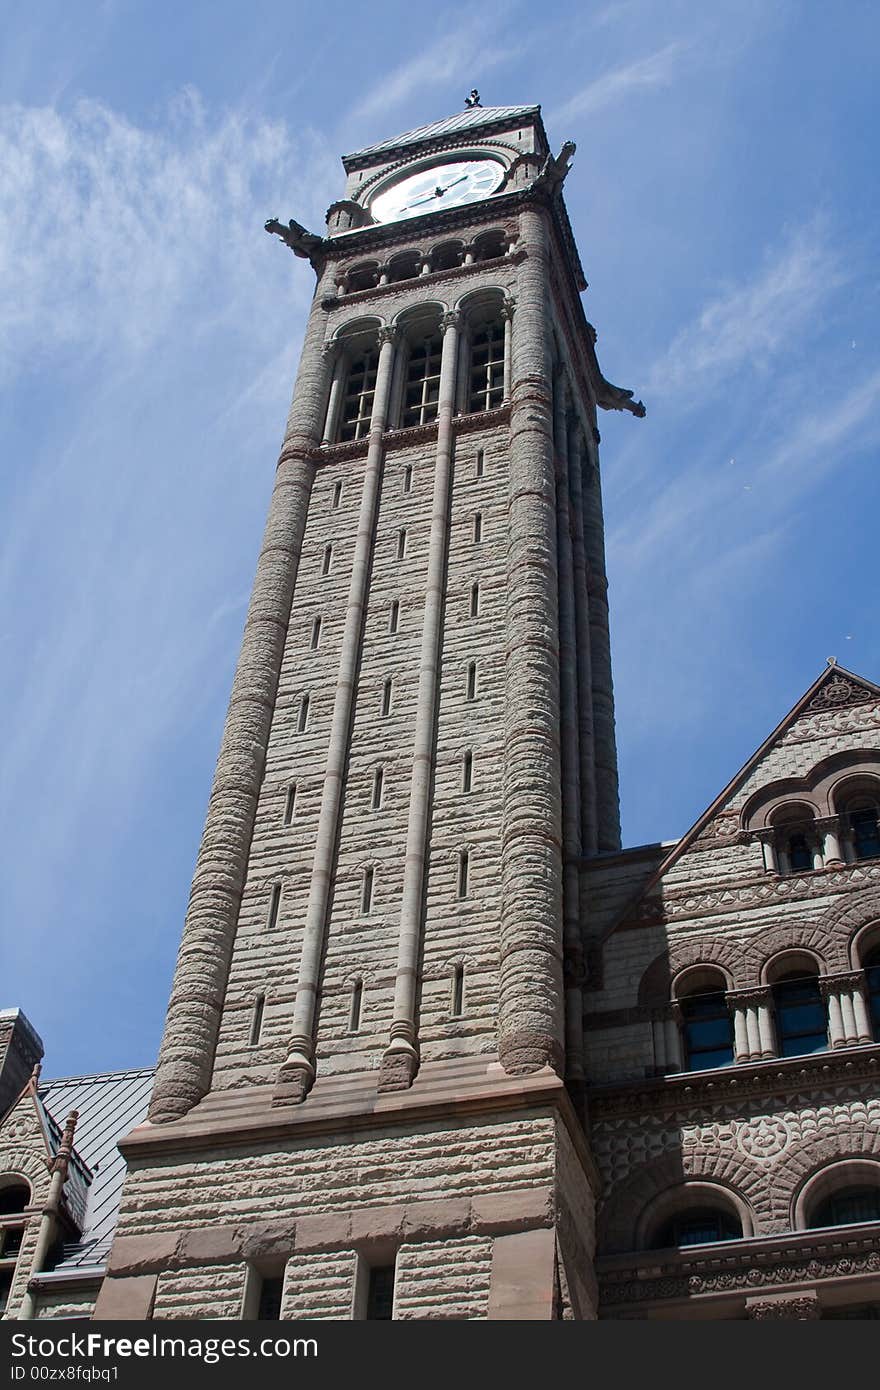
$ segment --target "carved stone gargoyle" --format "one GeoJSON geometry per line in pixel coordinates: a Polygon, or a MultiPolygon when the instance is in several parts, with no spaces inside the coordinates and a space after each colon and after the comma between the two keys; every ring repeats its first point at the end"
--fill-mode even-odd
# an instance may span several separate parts
{"type": "Polygon", "coordinates": [[[628,411],[638,418],[646,416],[646,408],[642,401],[633,401],[634,391],[614,386],[602,378],[600,391],[597,395],[597,403],[604,409],[628,411]]]}
{"type": "Polygon", "coordinates": [[[297,256],[312,261],[322,244],[323,239],[318,235],[311,233],[299,223],[291,218],[286,226],[277,219],[272,217],[265,224],[265,230],[269,233],[279,236],[297,256]]]}
{"type": "Polygon", "coordinates": [[[562,185],[569,171],[571,160],[576,151],[576,144],[572,141],[566,141],[562,146],[558,156],[548,155],[535,182],[535,186],[545,188],[549,191],[553,191],[562,185]]]}

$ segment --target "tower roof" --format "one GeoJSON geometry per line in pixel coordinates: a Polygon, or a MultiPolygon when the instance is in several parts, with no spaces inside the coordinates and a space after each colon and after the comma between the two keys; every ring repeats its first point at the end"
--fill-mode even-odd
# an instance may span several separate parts
{"type": "Polygon", "coordinates": [[[540,105],[526,105],[522,106],[497,106],[468,108],[451,116],[343,156],[343,164],[346,170],[377,155],[394,151],[456,134],[533,117],[540,119],[540,105]]]}

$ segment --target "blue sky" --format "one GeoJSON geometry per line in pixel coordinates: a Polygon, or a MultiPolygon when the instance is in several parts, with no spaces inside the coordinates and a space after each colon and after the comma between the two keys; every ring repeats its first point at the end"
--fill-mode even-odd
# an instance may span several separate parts
{"type": "Polygon", "coordinates": [[[880,16],[873,3],[767,0],[445,5],[280,2],[6,1],[0,64],[0,718],[4,732],[0,802],[1,1005],[21,1004],[46,1041],[48,1074],[150,1064],[155,1055],[312,281],[311,271],[261,230],[266,216],[293,217],[317,229],[343,182],[339,153],[455,112],[475,84],[487,105],[540,101],[553,145],[573,137],[579,147],[565,192],[590,287],[584,298],[606,376],[646,400],[646,420],[608,414],[601,420],[625,842],[633,844],[680,835],[820,671],[827,656],[880,680],[876,597],[880,375],[875,66],[880,16]]]}

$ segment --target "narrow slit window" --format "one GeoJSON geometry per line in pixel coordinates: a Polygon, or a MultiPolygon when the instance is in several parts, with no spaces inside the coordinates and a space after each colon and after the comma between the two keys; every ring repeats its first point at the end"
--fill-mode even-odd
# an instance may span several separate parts
{"type": "Polygon", "coordinates": [[[259,1043],[261,1035],[265,1002],[265,995],[259,994],[255,999],[253,1003],[249,1044],[253,1046],[259,1043]]]}
{"type": "Polygon", "coordinates": [[[334,511],[339,508],[341,500],[343,486],[342,481],[337,481],[334,485],[332,495],[332,501],[331,506],[334,511]]]}
{"type": "Polygon", "coordinates": [[[407,530],[402,528],[398,531],[397,538],[397,558],[402,559],[406,557],[407,541],[407,530]]]}
{"type": "Polygon", "coordinates": [[[469,662],[467,670],[467,677],[466,688],[468,700],[475,700],[477,692],[477,669],[476,662],[469,662]]]}
{"type": "Polygon", "coordinates": [[[363,995],[363,983],[360,979],[352,984],[349,1018],[349,1031],[354,1033],[359,1031],[361,1022],[363,995]]]}
{"type": "Polygon", "coordinates": [[[471,588],[470,605],[470,616],[475,617],[479,616],[480,608],[480,590],[479,583],[474,583],[471,588]]]}
{"type": "Polygon", "coordinates": [[[316,616],[313,621],[311,633],[311,649],[314,650],[319,647],[322,625],[322,620],[320,616],[316,616]]]}
{"type": "Polygon", "coordinates": [[[478,450],[476,456],[475,474],[477,478],[482,478],[484,475],[484,450],[478,450]]]}
{"type": "Polygon", "coordinates": [[[282,892],[282,886],[279,882],[273,885],[271,892],[267,922],[267,929],[272,930],[276,927],[279,914],[282,892]]]}
{"type": "Polygon", "coordinates": [[[390,607],[389,620],[389,625],[388,630],[390,634],[397,634],[399,626],[399,620],[400,604],[398,600],[393,600],[390,607]]]}
{"type": "Polygon", "coordinates": [[[411,465],[407,465],[404,470],[403,479],[403,490],[404,494],[408,494],[412,492],[413,473],[413,468],[411,465]]]}
{"type": "Polygon", "coordinates": [[[257,1320],[262,1321],[278,1321],[281,1317],[282,1300],[284,1283],[283,1276],[265,1277],[261,1279],[257,1313],[257,1320]]]}
{"type": "Polygon", "coordinates": [[[370,913],[372,906],[374,889],[375,873],[374,868],[366,868],[363,875],[362,888],[361,909],[364,914],[370,913]]]}
{"type": "Polygon", "coordinates": [[[458,895],[459,899],[467,897],[468,892],[469,883],[470,861],[469,851],[465,850],[460,852],[458,862],[458,895]]]}
{"type": "Polygon", "coordinates": [[[381,808],[382,804],[384,789],[384,769],[381,766],[374,771],[372,794],[372,809],[376,810],[381,808]]]}
{"type": "Polygon", "coordinates": [[[285,801],[284,816],[284,825],[291,825],[295,813],[297,793],[297,785],[294,783],[288,787],[285,801]]]}
{"type": "Polygon", "coordinates": [[[385,681],[383,685],[381,708],[381,712],[382,716],[389,716],[392,706],[392,680],[389,676],[385,681]]]}
{"type": "Polygon", "coordinates": [[[395,1275],[395,1265],[372,1267],[369,1271],[366,1316],[366,1320],[393,1320],[393,1310],[395,1275]]]}
{"type": "Polygon", "coordinates": [[[332,566],[333,548],[331,544],[326,545],[323,553],[322,568],[322,575],[326,577],[330,574],[332,566]]]}
{"type": "Polygon", "coordinates": [[[298,721],[298,732],[302,733],[306,731],[308,726],[310,703],[310,698],[308,694],[304,694],[300,703],[298,721]]]}
{"type": "Polygon", "coordinates": [[[473,775],[473,754],[469,749],[463,754],[462,765],[461,788],[463,792],[468,793],[472,791],[473,775]]]}
{"type": "Polygon", "coordinates": [[[461,964],[454,968],[452,979],[451,1000],[451,1007],[450,1012],[453,1017],[461,1017],[463,1013],[464,995],[464,968],[461,964]]]}
{"type": "Polygon", "coordinates": [[[474,514],[473,523],[473,539],[475,543],[481,543],[483,538],[483,518],[482,513],[478,512],[474,514]]]}

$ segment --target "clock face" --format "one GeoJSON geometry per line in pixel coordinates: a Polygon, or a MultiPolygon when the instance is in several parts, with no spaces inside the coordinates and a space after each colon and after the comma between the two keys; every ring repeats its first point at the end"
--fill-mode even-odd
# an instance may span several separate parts
{"type": "Polygon", "coordinates": [[[378,222],[385,222],[417,216],[425,213],[463,205],[488,196],[501,184],[504,172],[500,163],[490,159],[471,159],[434,165],[403,178],[371,200],[370,211],[378,222]]]}

